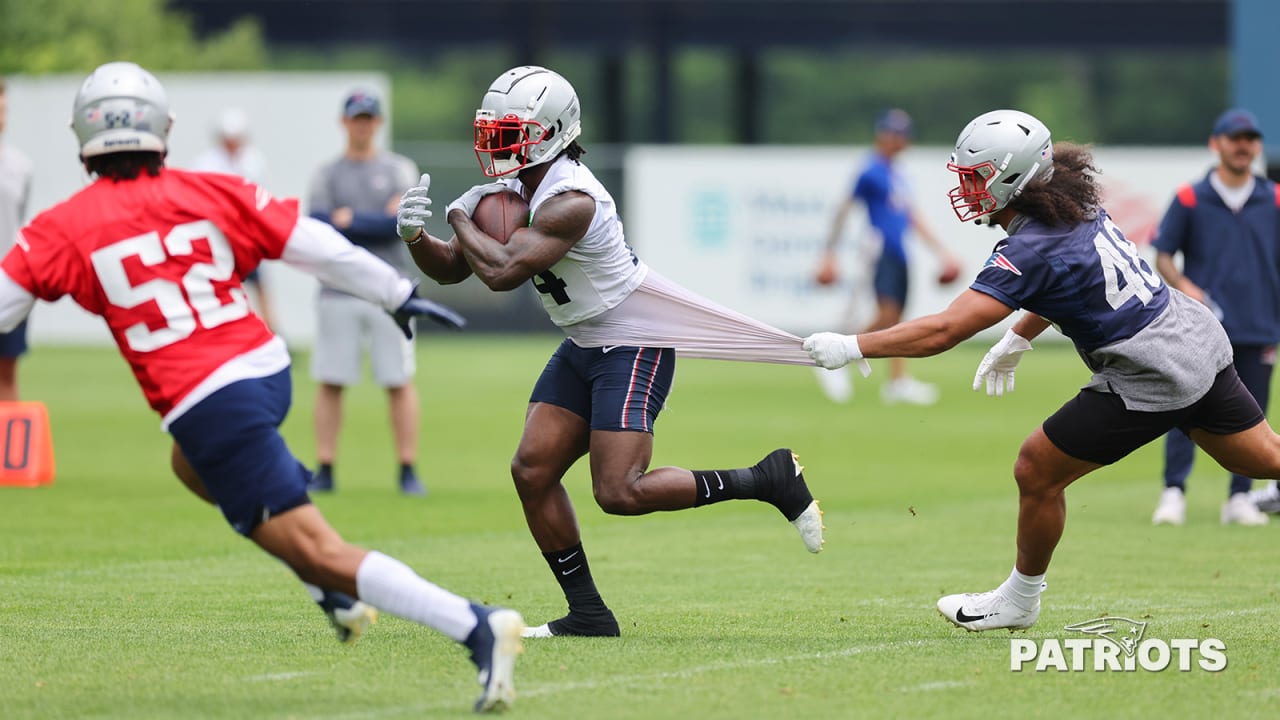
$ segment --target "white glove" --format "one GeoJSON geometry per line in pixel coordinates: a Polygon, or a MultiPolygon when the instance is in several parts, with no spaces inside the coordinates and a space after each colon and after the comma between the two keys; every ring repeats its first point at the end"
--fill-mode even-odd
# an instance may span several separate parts
{"type": "Polygon", "coordinates": [[[461,209],[469,218],[473,215],[478,204],[484,196],[504,191],[508,189],[505,184],[497,182],[474,186],[446,207],[446,221],[451,212],[456,209],[461,209]]]}
{"type": "Polygon", "coordinates": [[[431,179],[430,175],[423,173],[418,185],[410,188],[402,195],[398,208],[396,218],[398,234],[405,243],[413,243],[425,230],[425,221],[433,216],[433,212],[427,208],[431,207],[432,201],[428,196],[431,179]]]}
{"type": "Polygon", "coordinates": [[[973,390],[978,391],[985,381],[986,392],[990,396],[1002,396],[1006,390],[1011,393],[1014,389],[1015,368],[1023,353],[1032,349],[1030,342],[1010,329],[998,343],[991,348],[979,364],[973,383],[973,390]]]}
{"type": "Polygon", "coordinates": [[[864,377],[870,376],[871,368],[863,357],[855,335],[845,335],[829,332],[819,332],[804,339],[802,346],[817,366],[830,370],[837,369],[858,360],[858,369],[864,377]]]}

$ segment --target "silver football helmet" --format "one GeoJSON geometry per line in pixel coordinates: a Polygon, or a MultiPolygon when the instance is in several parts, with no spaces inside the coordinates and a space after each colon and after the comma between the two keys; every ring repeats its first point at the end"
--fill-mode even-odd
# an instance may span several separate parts
{"type": "Polygon", "coordinates": [[[83,83],[75,97],[71,124],[79,142],[81,157],[86,158],[110,153],[136,151],[167,152],[167,140],[173,121],[165,91],[159,82],[150,72],[131,62],[113,62],[99,66],[83,83]]]}
{"type": "Polygon", "coordinates": [[[474,147],[484,173],[489,177],[501,177],[511,175],[522,169],[552,160],[581,133],[579,99],[570,83],[557,73],[538,66],[522,66],[508,70],[493,82],[482,99],[481,106],[476,112],[474,124],[474,147]]]}
{"type": "Polygon", "coordinates": [[[1019,111],[1003,109],[989,112],[977,117],[960,133],[947,168],[959,175],[959,184],[947,194],[960,221],[980,220],[1007,206],[1034,179],[1049,179],[1053,172],[1053,147],[1049,129],[1035,117],[1019,111]]]}

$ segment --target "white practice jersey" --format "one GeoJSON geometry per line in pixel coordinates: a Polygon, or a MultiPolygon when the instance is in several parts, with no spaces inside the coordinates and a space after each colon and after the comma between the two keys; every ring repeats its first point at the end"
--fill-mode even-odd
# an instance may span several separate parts
{"type": "MultiPolygon", "coordinates": [[[[637,258],[625,241],[623,227],[612,196],[585,166],[564,156],[553,162],[529,205],[534,217],[542,204],[555,195],[569,191],[579,191],[594,199],[596,207],[594,217],[585,235],[551,268],[534,276],[532,281],[549,316],[558,326],[565,327],[596,316],[620,304],[636,290],[646,276],[647,266],[637,258]]],[[[517,180],[507,182],[513,189],[522,190],[522,184],[517,180]]]]}

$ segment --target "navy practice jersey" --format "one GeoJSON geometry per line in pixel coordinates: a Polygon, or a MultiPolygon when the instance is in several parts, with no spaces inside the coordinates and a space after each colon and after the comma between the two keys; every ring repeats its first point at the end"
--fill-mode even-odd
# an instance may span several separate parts
{"type": "Polygon", "coordinates": [[[998,243],[971,288],[989,295],[1015,309],[1023,308],[1051,321],[1085,353],[1130,337],[1161,315],[1169,301],[1168,287],[1140,256],[1135,245],[1127,239],[1101,208],[1096,217],[1071,228],[1054,228],[1021,215],[1010,227],[1010,235],[998,243]]]}
{"type": "Polygon", "coordinates": [[[1166,286],[1100,207],[1096,217],[1069,228],[1053,228],[1021,215],[1011,224],[1009,236],[999,243],[970,288],[988,294],[1015,309],[1024,308],[1049,320],[1071,339],[1094,375],[1085,388],[1120,395],[1128,409],[1139,411],[1164,411],[1187,407],[1208,391],[1217,373],[1231,363],[1231,347],[1221,326],[1205,306],[1166,286]]]}

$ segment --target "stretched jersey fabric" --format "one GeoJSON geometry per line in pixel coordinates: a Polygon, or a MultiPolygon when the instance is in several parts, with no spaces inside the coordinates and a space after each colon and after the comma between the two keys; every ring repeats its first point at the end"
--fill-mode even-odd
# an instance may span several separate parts
{"type": "Polygon", "coordinates": [[[882,253],[906,262],[905,236],[910,224],[910,207],[906,180],[888,159],[876,153],[858,177],[852,191],[852,197],[861,201],[866,205],[870,224],[879,232],[883,242],[882,253]]]}
{"type": "Polygon", "coordinates": [[[18,236],[17,244],[0,265],[11,280],[38,299],[54,301],[68,294],[85,310],[103,317],[151,406],[163,416],[200,383],[232,359],[272,342],[274,335],[250,309],[241,282],[263,259],[279,259],[299,217],[296,202],[277,200],[261,188],[234,176],[165,169],[157,176],[122,182],[102,179],[36,217],[18,236]]]}
{"type": "Polygon", "coordinates": [[[1051,227],[1023,215],[1010,224],[1008,237],[998,242],[970,289],[992,296],[1012,308],[1024,308],[1054,323],[1073,343],[1095,376],[1086,387],[1119,395],[1130,410],[1159,411],[1179,409],[1195,402],[1211,388],[1215,376],[1231,362],[1231,348],[1224,331],[1207,308],[1178,291],[1170,289],[1140,256],[1136,248],[1100,207],[1094,217],[1071,228],[1051,227]]]}
{"type": "MultiPolygon", "coordinates": [[[[814,365],[798,337],[710,301],[651,271],[628,247],[612,196],[585,166],[562,156],[554,162],[529,204],[533,215],[551,197],[570,190],[588,194],[596,203],[596,213],[585,236],[549,270],[534,276],[534,286],[553,321],[581,348],[616,345],[671,348],[684,357],[790,364],[814,365]]],[[[517,192],[524,189],[516,179],[505,183],[517,192]]]]}

